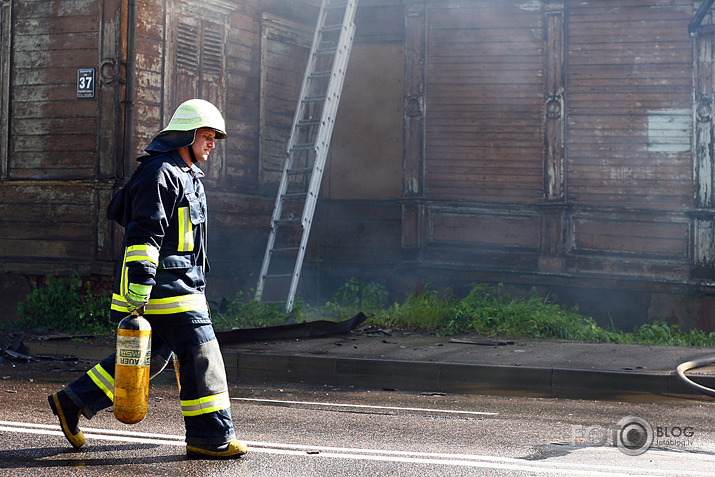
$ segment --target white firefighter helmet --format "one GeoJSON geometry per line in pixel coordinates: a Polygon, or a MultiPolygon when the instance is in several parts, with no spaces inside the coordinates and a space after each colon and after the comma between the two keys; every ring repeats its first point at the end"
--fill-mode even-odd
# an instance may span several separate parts
{"type": "Polygon", "coordinates": [[[175,111],[168,125],[154,138],[145,150],[151,152],[166,152],[193,144],[196,129],[209,128],[216,132],[215,139],[223,139],[227,137],[224,118],[216,107],[210,102],[200,99],[191,99],[182,103],[175,111]]]}
{"type": "Polygon", "coordinates": [[[202,128],[208,128],[213,129],[216,133],[216,139],[224,139],[228,136],[225,131],[225,121],[218,109],[210,102],[200,99],[191,99],[182,103],[175,111],[168,125],[160,132],[177,131],[190,131],[202,128]]]}

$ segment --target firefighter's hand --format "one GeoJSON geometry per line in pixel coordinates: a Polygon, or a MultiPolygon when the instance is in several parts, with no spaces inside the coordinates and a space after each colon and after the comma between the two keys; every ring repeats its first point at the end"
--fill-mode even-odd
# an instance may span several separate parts
{"type": "Polygon", "coordinates": [[[148,303],[152,285],[145,285],[130,283],[127,291],[124,296],[128,303],[129,310],[131,311],[142,308],[148,303]]]}

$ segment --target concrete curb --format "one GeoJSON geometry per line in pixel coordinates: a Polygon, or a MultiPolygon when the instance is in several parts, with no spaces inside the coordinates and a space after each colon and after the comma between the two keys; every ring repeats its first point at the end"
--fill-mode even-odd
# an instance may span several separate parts
{"type": "MultiPolygon", "coordinates": [[[[228,377],[242,383],[269,382],[289,382],[342,387],[350,386],[366,389],[380,389],[427,392],[497,394],[512,393],[537,397],[563,397],[614,398],[646,393],[662,395],[701,395],[683,384],[674,373],[652,373],[574,369],[550,367],[535,367],[469,364],[442,362],[420,362],[377,359],[345,358],[254,353],[228,353],[225,357],[228,377]]],[[[699,383],[709,387],[715,387],[715,377],[697,377],[699,383]]]]}
{"type": "MultiPolygon", "coordinates": [[[[244,352],[225,350],[223,354],[229,382],[245,384],[290,383],[373,389],[428,392],[494,394],[515,394],[544,397],[624,399],[631,395],[643,394],[670,395],[703,395],[683,384],[674,372],[633,372],[543,367],[468,364],[449,362],[436,362],[316,356],[312,355],[244,352]]],[[[30,341],[24,343],[26,354],[33,356],[74,356],[81,359],[98,361],[115,351],[112,346],[75,343],[30,341]]],[[[697,381],[704,386],[715,388],[715,376],[698,376],[697,381]]]]}

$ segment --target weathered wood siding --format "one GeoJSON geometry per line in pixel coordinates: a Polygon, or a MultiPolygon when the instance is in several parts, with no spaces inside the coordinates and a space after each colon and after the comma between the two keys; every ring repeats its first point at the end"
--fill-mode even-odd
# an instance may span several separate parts
{"type": "Polygon", "coordinates": [[[693,190],[691,159],[692,113],[692,72],[693,54],[692,41],[683,29],[692,15],[692,2],[673,0],[656,2],[632,1],[625,5],[602,1],[570,4],[568,12],[568,144],[567,190],[569,202],[581,205],[630,207],[659,210],[680,210],[692,206],[693,190]]]}
{"type": "Polygon", "coordinates": [[[229,32],[229,47],[227,55],[227,71],[228,83],[225,114],[228,126],[231,130],[231,136],[226,145],[227,157],[224,187],[228,190],[240,193],[255,193],[259,188],[258,174],[260,169],[258,159],[259,155],[260,59],[260,51],[261,20],[254,12],[241,9],[232,13],[231,18],[232,27],[229,32]]]}
{"type": "Polygon", "coordinates": [[[76,76],[78,67],[93,67],[97,64],[99,41],[100,0],[40,1],[22,0],[13,2],[14,18],[12,89],[10,150],[7,176],[14,179],[77,179],[95,175],[97,168],[97,137],[98,117],[96,100],[78,100],[76,96],[76,76]]]}
{"type": "Polygon", "coordinates": [[[572,268],[582,271],[591,270],[611,273],[656,275],[687,278],[690,243],[690,220],[685,211],[693,206],[692,126],[693,48],[685,27],[692,16],[693,3],[672,0],[659,2],[633,1],[625,5],[602,1],[569,4],[568,17],[567,138],[566,201],[575,207],[567,232],[568,247],[574,256],[572,268]],[[610,265],[604,263],[603,254],[610,256],[610,265]]]}
{"type": "MultiPolygon", "coordinates": [[[[629,0],[361,0],[357,16],[357,37],[334,133],[334,144],[318,208],[305,270],[311,299],[353,276],[389,282],[397,289],[422,280],[464,286],[481,281],[499,281],[561,289],[577,287],[641,294],[648,317],[687,315],[691,303],[684,298],[679,312],[664,306],[667,296],[709,296],[715,268],[715,219],[712,162],[713,35],[689,39],[687,26],[700,2],[629,0]]],[[[0,4],[0,134],[0,234],[8,244],[0,259],[0,271],[24,274],[67,273],[73,269],[110,274],[119,232],[102,215],[113,190],[125,181],[146,144],[166,124],[178,103],[195,95],[214,101],[225,114],[230,138],[220,144],[205,167],[211,208],[212,296],[228,296],[255,285],[267,236],[275,189],[319,0],[138,0],[135,42],[128,44],[127,0],[15,0],[0,4]],[[80,99],[75,95],[77,68],[96,67],[96,98],[80,99]],[[127,72],[133,72],[133,97],[126,98],[127,72]],[[125,112],[134,111],[125,128],[125,112]],[[133,63],[125,57],[134,46],[133,63]]]]}
{"type": "MultiPolygon", "coordinates": [[[[536,206],[544,196],[544,164],[543,129],[545,29],[543,7],[533,2],[487,0],[476,2],[425,1],[424,18],[424,153],[420,191],[417,195],[424,204],[417,215],[417,243],[423,243],[422,259],[435,263],[454,264],[475,268],[536,268],[540,244],[541,218],[536,206]]],[[[409,235],[404,242],[414,241],[409,235]]],[[[402,232],[409,234],[411,227],[402,232]]]]}
{"type": "MultiPolygon", "coordinates": [[[[403,255],[426,269],[442,269],[445,280],[507,280],[558,287],[568,282],[588,288],[598,287],[592,279],[604,279],[603,286],[647,293],[656,281],[665,293],[680,293],[695,275],[712,281],[713,245],[710,99],[712,95],[712,36],[701,38],[695,51],[687,27],[697,5],[681,0],[612,2],[605,0],[543,2],[418,0],[406,3],[405,167],[402,231],[403,255]],[[699,94],[699,134],[695,135],[693,96],[697,86],[699,94]],[[695,63],[699,85],[693,85],[695,63]]],[[[662,318],[680,313],[658,308],[649,311],[662,318]]],[[[695,286],[690,293],[694,296],[706,290],[695,286]]]]}
{"type": "Polygon", "coordinates": [[[125,165],[126,169],[123,175],[128,177],[131,172],[136,166],[134,159],[143,153],[144,148],[169,119],[163,117],[164,105],[164,78],[165,56],[164,44],[165,30],[167,26],[165,2],[161,0],[137,0],[136,37],[134,41],[135,47],[135,82],[136,88],[133,100],[134,104],[131,144],[133,150],[128,156],[129,163],[125,165]]]}
{"type": "Polygon", "coordinates": [[[521,1],[487,0],[478,2],[430,2],[426,13],[428,24],[426,48],[426,121],[425,184],[427,197],[437,200],[465,200],[532,204],[543,196],[542,132],[541,125],[543,86],[543,15],[540,8],[521,1]]]}
{"type": "Polygon", "coordinates": [[[112,0],[79,0],[57,1],[16,0],[12,2],[12,22],[2,45],[12,56],[3,57],[3,69],[9,73],[1,78],[8,103],[3,101],[2,115],[7,126],[7,137],[4,133],[0,172],[0,234],[7,243],[0,260],[0,271],[32,274],[67,273],[75,268],[84,273],[110,271],[112,261],[110,230],[100,211],[111,195],[116,152],[112,149],[101,161],[99,149],[116,147],[115,124],[118,107],[116,92],[117,38],[117,2],[112,0]],[[95,98],[77,98],[78,68],[95,68],[95,98]]]}
{"type": "Polygon", "coordinates": [[[296,99],[299,95],[313,32],[308,26],[294,23],[287,19],[264,14],[261,20],[261,54],[260,139],[259,150],[260,172],[258,183],[262,192],[268,195],[276,193],[285,161],[288,140],[296,108],[296,99]]]}
{"type": "Polygon", "coordinates": [[[74,267],[81,268],[84,273],[90,271],[87,267],[99,245],[95,236],[97,217],[102,213],[99,209],[109,196],[100,194],[91,185],[52,181],[40,183],[28,183],[23,181],[14,187],[0,187],[0,235],[5,243],[4,250],[3,271],[20,270],[26,273],[67,273],[74,267]],[[41,271],[37,269],[35,261],[43,264],[41,271]]]}
{"type": "Polygon", "coordinates": [[[454,261],[458,256],[438,252],[439,247],[465,248],[465,253],[479,254],[475,246],[492,255],[509,248],[509,255],[494,259],[490,266],[539,270],[537,258],[551,250],[568,260],[549,264],[566,272],[598,271],[615,275],[661,275],[686,279],[690,244],[690,220],[685,211],[693,202],[691,143],[692,131],[692,44],[685,27],[692,14],[692,5],[677,0],[658,2],[632,1],[627,6],[599,0],[586,2],[523,2],[519,1],[427,2],[426,27],[424,189],[428,203],[425,214],[427,254],[434,250],[433,260],[454,261]],[[555,184],[548,181],[548,152],[544,147],[544,135],[547,130],[551,94],[558,94],[557,115],[565,114],[565,156],[555,184]],[[570,207],[556,235],[547,229],[551,215],[540,206],[544,199],[570,207]],[[553,20],[553,11],[565,19],[560,26],[553,20]]]}

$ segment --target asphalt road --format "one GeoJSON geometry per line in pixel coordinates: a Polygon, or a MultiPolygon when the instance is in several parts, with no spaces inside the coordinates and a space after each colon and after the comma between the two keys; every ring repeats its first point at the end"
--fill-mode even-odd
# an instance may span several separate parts
{"type": "Polygon", "coordinates": [[[374,476],[451,475],[524,476],[528,475],[609,476],[617,475],[686,476],[715,475],[715,417],[712,412],[712,401],[706,398],[678,399],[673,397],[636,402],[551,399],[514,396],[440,395],[389,391],[369,392],[351,388],[231,386],[233,418],[240,438],[249,444],[249,453],[239,461],[198,461],[185,458],[183,427],[173,375],[166,372],[151,384],[149,416],[140,423],[130,427],[115,420],[111,412],[103,412],[90,421],[81,421],[88,442],[83,449],[74,452],[62,435],[45,397],[76,377],[86,366],[61,363],[14,363],[0,362],[0,475],[29,476],[99,475],[104,476],[203,476],[244,475],[261,476],[370,475],[374,476]],[[629,455],[618,447],[622,429],[614,426],[626,418],[629,426],[639,417],[649,424],[653,441],[638,455],[629,455]]]}

